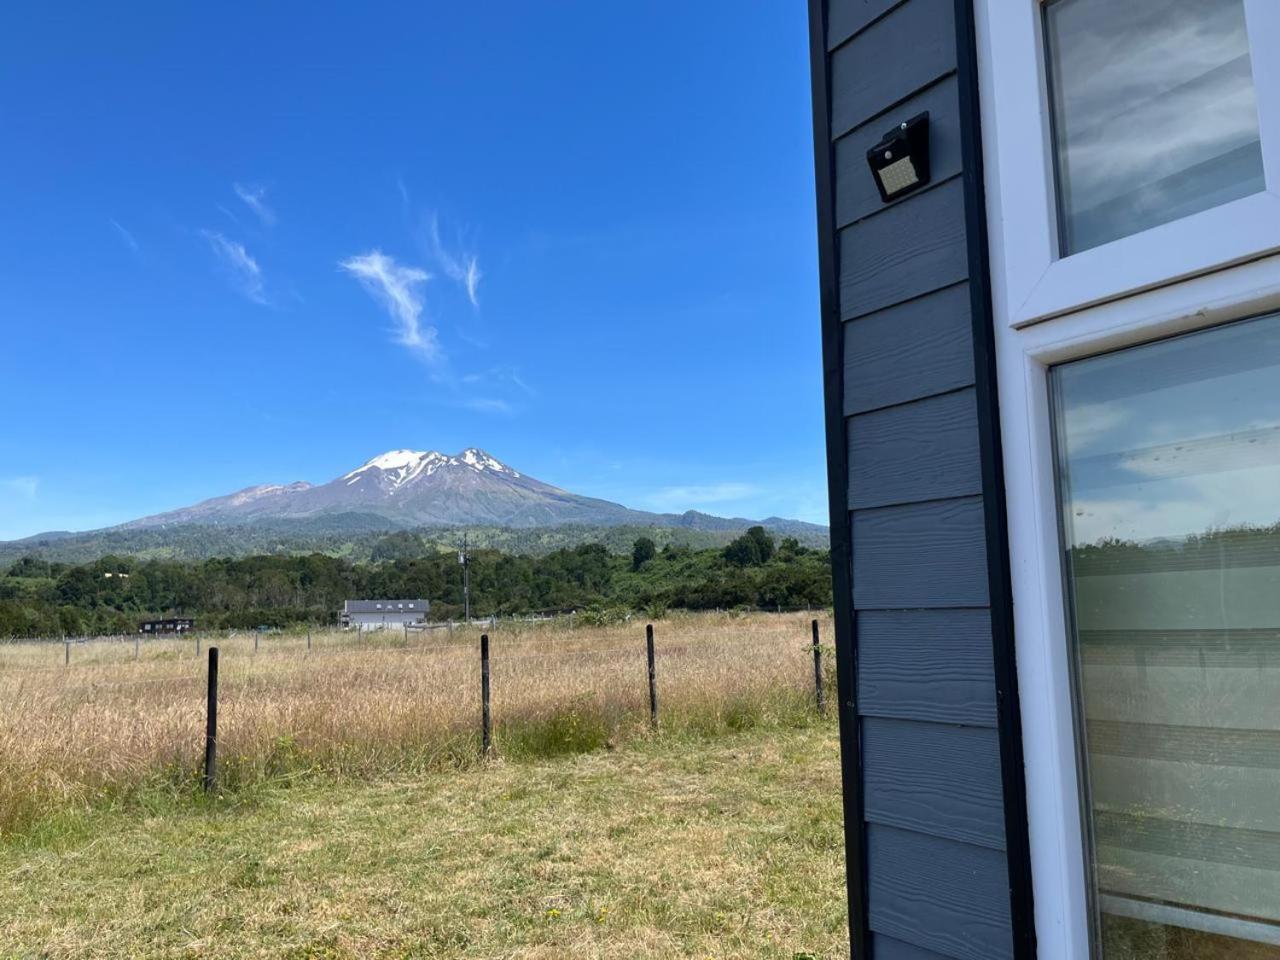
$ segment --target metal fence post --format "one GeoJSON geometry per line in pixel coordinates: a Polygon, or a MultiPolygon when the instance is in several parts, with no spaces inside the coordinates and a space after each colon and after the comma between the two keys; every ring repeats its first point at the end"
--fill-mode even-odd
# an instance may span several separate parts
{"type": "Polygon", "coordinates": [[[216,781],[216,762],[218,675],[219,652],[217,647],[209,647],[208,654],[207,704],[205,753],[204,760],[203,787],[205,793],[213,792],[216,781]]]}
{"type": "Polygon", "coordinates": [[[658,723],[658,711],[654,635],[654,629],[652,624],[647,624],[646,629],[647,660],[649,695],[650,717],[650,726],[656,729],[658,723]]]}
{"type": "Polygon", "coordinates": [[[480,640],[481,668],[482,718],[482,742],[484,755],[488,756],[491,750],[490,678],[489,643],[489,634],[482,634],[480,640]]]}
{"type": "Polygon", "coordinates": [[[814,675],[817,707],[819,715],[825,716],[825,696],[818,620],[814,619],[811,624],[812,634],[812,647],[814,667],[814,675]]]}

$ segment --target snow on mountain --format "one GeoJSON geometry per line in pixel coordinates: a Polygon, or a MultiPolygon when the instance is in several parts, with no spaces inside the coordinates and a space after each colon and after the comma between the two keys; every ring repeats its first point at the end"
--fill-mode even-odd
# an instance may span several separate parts
{"type": "Polygon", "coordinates": [[[424,473],[428,476],[449,459],[434,451],[395,450],[375,457],[360,467],[340,478],[350,485],[359,482],[362,476],[370,475],[376,470],[383,480],[392,490],[413,480],[424,473]]]}
{"type": "Polygon", "coordinates": [[[465,466],[481,472],[490,471],[519,478],[520,474],[479,448],[469,448],[456,456],[447,456],[436,451],[395,450],[376,456],[358,468],[340,478],[349,485],[358,483],[363,476],[376,476],[383,485],[393,490],[410,483],[420,476],[429,477],[442,467],[465,466]]]}

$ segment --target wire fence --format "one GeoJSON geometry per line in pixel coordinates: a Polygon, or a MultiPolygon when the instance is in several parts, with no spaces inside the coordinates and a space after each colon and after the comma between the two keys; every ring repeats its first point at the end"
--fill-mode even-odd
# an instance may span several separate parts
{"type": "Polygon", "coordinates": [[[216,761],[206,781],[220,790],[318,771],[358,777],[473,762],[484,756],[543,756],[601,748],[657,728],[700,735],[782,717],[815,716],[831,694],[831,672],[823,667],[831,619],[800,614],[693,615],[654,622],[651,647],[643,622],[570,629],[564,624],[499,622],[495,628],[456,625],[454,631],[284,634],[233,633],[144,639],[126,638],[92,638],[73,645],[69,661],[62,641],[0,643],[0,832],[56,802],[119,794],[159,778],[177,789],[200,789],[206,752],[216,761]],[[216,689],[208,682],[211,648],[220,659],[216,689]],[[488,662],[481,658],[482,635],[488,638],[488,662]],[[205,729],[216,701],[215,730],[205,729]]]}

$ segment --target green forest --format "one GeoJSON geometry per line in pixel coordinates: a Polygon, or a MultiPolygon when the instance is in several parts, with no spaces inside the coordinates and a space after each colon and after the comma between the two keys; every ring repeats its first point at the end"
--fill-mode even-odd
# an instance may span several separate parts
{"type": "MultiPolygon", "coordinates": [[[[28,555],[17,560],[0,577],[0,637],[40,637],[133,633],[143,619],[173,615],[194,616],[200,629],[272,627],[333,624],[345,599],[427,598],[432,604],[432,619],[460,618],[463,611],[463,576],[456,551],[439,549],[409,532],[383,537],[367,563],[316,553],[295,556],[269,555],[189,561],[106,556],[89,563],[69,564],[28,555]]],[[[603,617],[625,609],[656,615],[666,609],[760,608],[785,610],[828,606],[831,600],[830,553],[788,537],[778,541],[762,527],[754,527],[721,548],[698,549],[669,543],[660,548],[651,537],[639,536],[625,553],[614,552],[597,542],[540,554],[514,554],[488,548],[472,550],[469,568],[472,614],[478,616],[578,611],[603,617]]]]}

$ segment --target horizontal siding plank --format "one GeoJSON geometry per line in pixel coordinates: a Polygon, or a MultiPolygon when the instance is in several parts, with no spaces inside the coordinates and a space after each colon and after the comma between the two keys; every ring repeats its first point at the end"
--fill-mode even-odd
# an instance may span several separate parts
{"type": "Polygon", "coordinates": [[[866,820],[998,849],[1004,849],[1003,802],[998,735],[995,729],[867,717],[862,721],[862,755],[866,820]]]}
{"type": "MultiPolygon", "coordinates": [[[[952,75],[896,107],[887,115],[870,121],[837,140],[835,146],[835,193],[837,226],[841,227],[886,208],[866,159],[866,153],[894,126],[926,110],[929,114],[931,181],[940,182],[960,174],[963,168],[960,138],[958,81],[956,75],[952,75]]],[[[903,202],[895,199],[891,204],[903,202]]]]}
{"type": "Polygon", "coordinates": [[[949,286],[969,278],[962,179],[956,178],[917,194],[875,215],[845,228],[840,232],[840,257],[839,296],[842,319],[851,319],[949,286]]]}
{"type": "Polygon", "coordinates": [[[833,0],[828,4],[827,23],[827,48],[830,52],[904,0],[833,0]]]}
{"type": "Polygon", "coordinates": [[[872,954],[876,960],[949,960],[944,955],[880,934],[873,934],[872,941],[872,954]]]}
{"type": "Polygon", "coordinates": [[[861,715],[992,726],[996,725],[996,710],[990,613],[982,609],[936,610],[871,610],[859,612],[856,619],[858,659],[857,706],[861,715]]]}
{"type": "Polygon", "coordinates": [[[852,129],[955,69],[957,52],[953,0],[908,0],[836,50],[830,59],[830,90],[833,138],[852,129]]]}
{"type": "Polygon", "coordinates": [[[981,494],[982,486],[975,391],[970,387],[959,391],[853,417],[847,423],[849,492],[847,505],[854,510],[881,506],[981,494]]]}
{"type": "Polygon", "coordinates": [[[973,385],[974,377],[969,284],[963,283],[865,316],[844,325],[844,412],[848,416],[973,385]]]}
{"type": "Polygon", "coordinates": [[[989,606],[983,504],[979,497],[854,511],[852,517],[854,604],[857,609],[887,609],[989,606]]]}
{"type": "Polygon", "coordinates": [[[867,856],[869,868],[869,920],[873,931],[961,960],[1000,960],[1013,957],[1006,856],[1000,851],[871,823],[867,829],[867,856]]]}

